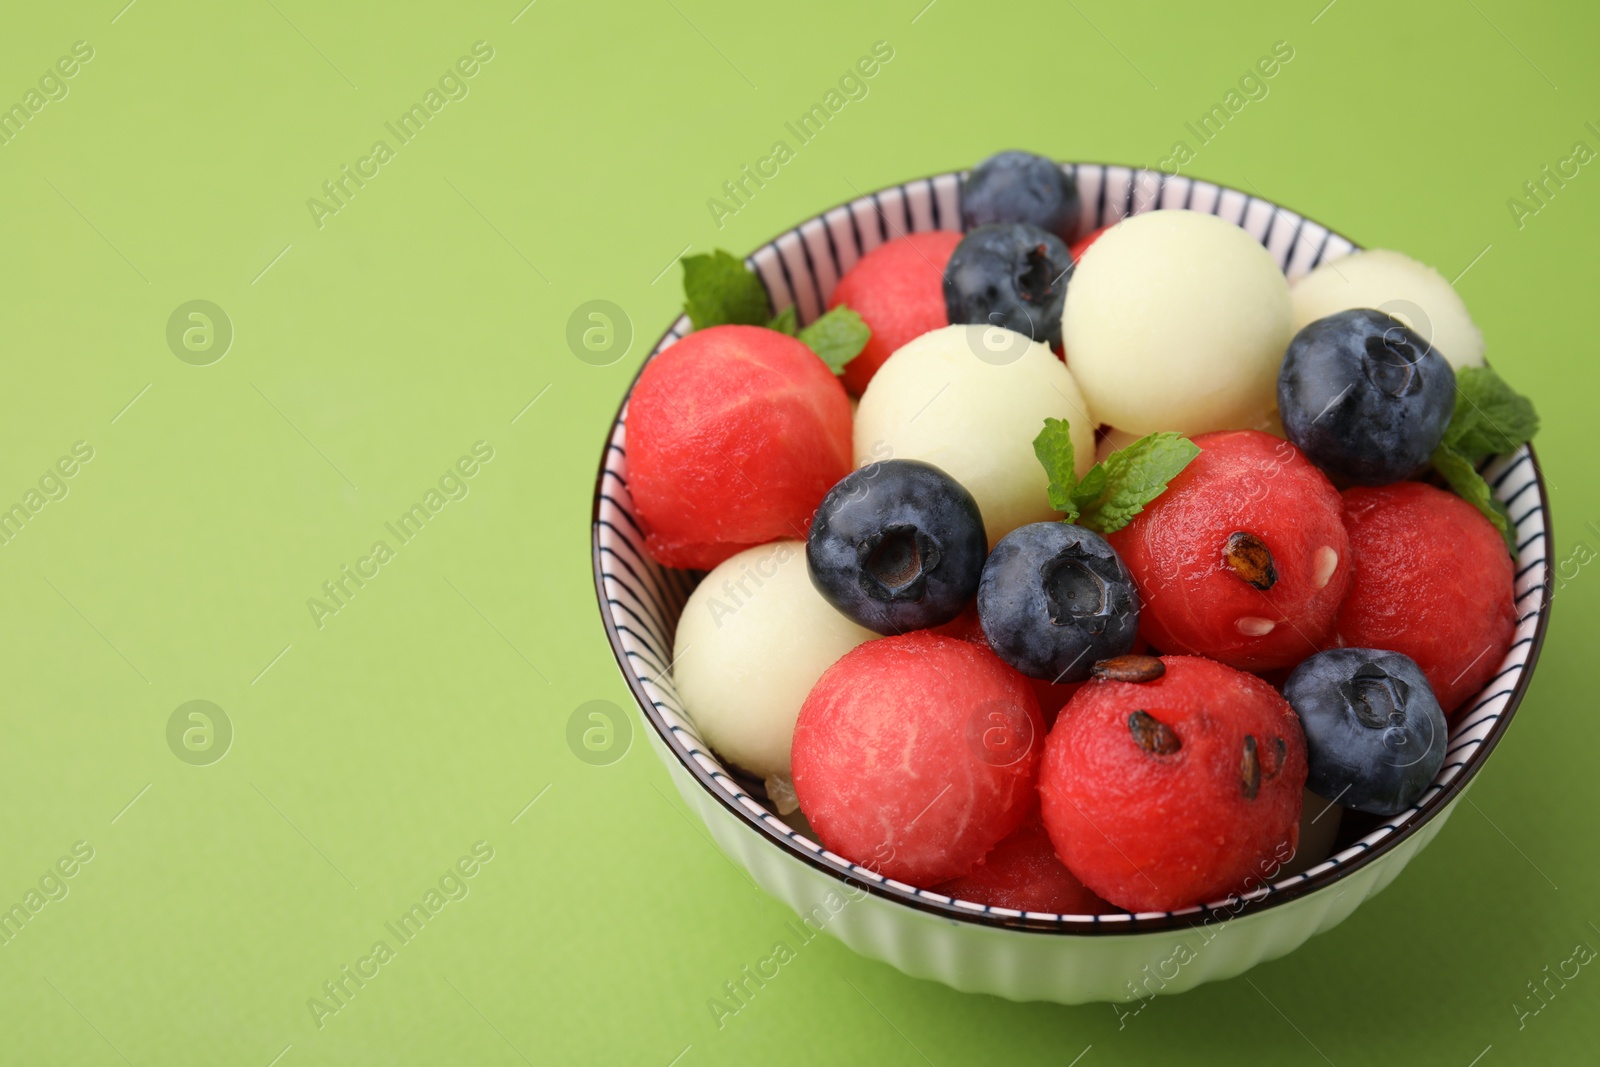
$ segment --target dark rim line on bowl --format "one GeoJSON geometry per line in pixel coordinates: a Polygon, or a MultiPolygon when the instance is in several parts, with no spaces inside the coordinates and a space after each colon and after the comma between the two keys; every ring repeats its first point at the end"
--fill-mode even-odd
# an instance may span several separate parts
{"type": "MultiPolygon", "coordinates": [[[[762,806],[724,771],[729,786],[719,786],[716,772],[707,771],[693,758],[694,746],[676,736],[630,665],[608,603],[600,542],[601,512],[608,455],[617,426],[645,364],[683,321],[681,315],[663,332],[640,365],[617,407],[602,447],[591,518],[591,555],[599,610],[616,663],[646,720],[705,791],[743,823],[816,870],[880,897],[947,919],[1031,933],[1117,935],[1188,929],[1203,926],[1227,910],[1226,918],[1242,917],[1308,896],[1367,866],[1405,842],[1464,791],[1503,736],[1526,693],[1548,630],[1551,602],[1548,556],[1552,527],[1545,480],[1532,444],[1526,446],[1542,514],[1545,558],[1532,564],[1545,569],[1535,630],[1517,682],[1509,692],[1495,692],[1483,702],[1505,696],[1506,702],[1473,752],[1446,786],[1430,785],[1427,795],[1400,817],[1408,821],[1397,827],[1394,820],[1374,826],[1363,838],[1386,828],[1391,831],[1378,843],[1365,845],[1357,858],[1341,862],[1333,855],[1313,866],[1316,875],[1299,874],[1241,895],[1169,912],[1083,916],[1022,913],[980,905],[962,906],[931,890],[906,887],[826,850],[838,867],[795,840],[801,836],[785,824],[780,831],[739,804],[738,795],[762,806]]],[[[934,180],[964,174],[963,170],[913,179],[861,195],[824,210],[758,246],[745,260],[770,247],[783,265],[776,243],[808,223],[870,199],[883,227],[892,228],[878,196],[926,181],[935,204],[934,180]]],[[[1246,204],[1236,224],[1242,225],[1253,201],[1266,205],[1276,213],[1289,210],[1253,194],[1201,178],[1185,178],[1216,187],[1219,207],[1224,193],[1243,195],[1246,204]]],[[[1074,173],[1083,168],[1121,169],[1130,171],[1124,218],[1130,217],[1138,176],[1152,172],[1124,164],[1074,163],[1074,173]]],[[[1107,182],[1103,172],[1096,218],[1104,217],[1107,182]]],[[[1324,228],[1328,238],[1341,234],[1312,218],[1292,211],[1302,220],[1324,228]]],[[[1160,175],[1153,204],[1159,202],[1168,176],[1160,175]]],[[[1292,242],[1286,263],[1291,260],[1298,233],[1292,242]]],[[[720,763],[714,752],[703,754],[720,763]]],[[[790,299],[798,297],[790,283],[790,299]]],[[[1520,461],[1513,460],[1502,476],[1520,461]]],[[[1519,626],[1528,614],[1519,613],[1519,626]]]]}

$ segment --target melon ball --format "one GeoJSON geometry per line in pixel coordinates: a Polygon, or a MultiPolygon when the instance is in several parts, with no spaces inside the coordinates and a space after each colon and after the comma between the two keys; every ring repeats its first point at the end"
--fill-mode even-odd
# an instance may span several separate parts
{"type": "Polygon", "coordinates": [[[1107,427],[1099,438],[1096,453],[1097,461],[1103,462],[1113,453],[1127,447],[1140,439],[1140,435],[1121,430],[1114,427],[1107,427]]]}
{"type": "Polygon", "coordinates": [[[794,731],[793,780],[800,807],[826,847],[864,867],[916,886],[930,887],[968,873],[1034,809],[1038,762],[1044,745],[1044,726],[1035,697],[1025,679],[986,647],[952,637],[919,631],[863,643],[827,670],[806,699],[794,731]]]}
{"type": "Polygon", "coordinates": [[[923,460],[942,469],[975,496],[991,546],[1020,525],[1059,518],[1047,500],[1048,478],[1031,445],[1047,417],[1068,419],[1080,477],[1094,463],[1096,422],[1071,372],[1045,345],[993,325],[952,325],[926,333],[901,348],[881,366],[860,400],[854,428],[854,453],[857,466],[887,458],[923,460]]]}
{"type": "Polygon", "coordinates": [[[1287,434],[1284,428],[1279,411],[1275,408],[1256,423],[1241,429],[1255,429],[1281,439],[1287,439],[1287,434]]]}
{"type": "Polygon", "coordinates": [[[1446,279],[1434,269],[1393,250],[1372,249],[1327,262],[1300,278],[1292,288],[1293,328],[1296,332],[1313,321],[1347,309],[1374,308],[1399,319],[1426,341],[1430,342],[1456,369],[1484,364],[1485,342],[1461,298],[1446,279]]]}
{"type": "MultiPolygon", "coordinates": [[[[1104,462],[1112,453],[1125,448],[1139,440],[1142,435],[1135,434],[1112,427],[1103,427],[1098,437],[1096,456],[1099,462],[1104,462]]],[[[1248,425],[1237,428],[1258,430],[1282,439],[1287,439],[1278,411],[1274,409],[1248,425]]]]}
{"type": "Polygon", "coordinates": [[[1149,212],[1128,218],[1100,237],[1085,253],[1071,280],[1063,312],[1065,357],[1091,408],[1104,421],[1138,436],[1162,430],[1192,434],[1257,425],[1276,405],[1276,380],[1292,332],[1289,287],[1272,256],[1241,228],[1209,214],[1174,210],[1149,212]]]}
{"type": "Polygon", "coordinates": [[[849,621],[822,598],[809,579],[803,542],[785,540],[743,551],[713,569],[690,596],[680,618],[675,640],[673,679],[684,706],[704,741],[722,757],[760,776],[789,773],[791,741],[800,707],[821,674],[853,647],[878,635],[849,621]]]}
{"type": "Polygon", "coordinates": [[[628,479],[650,555],[665,566],[708,570],[746,548],[784,538],[804,538],[811,517],[826,492],[850,470],[850,404],[842,384],[808,346],[778,331],[746,325],[721,325],[696,331],[645,363],[627,408],[628,479]]]}

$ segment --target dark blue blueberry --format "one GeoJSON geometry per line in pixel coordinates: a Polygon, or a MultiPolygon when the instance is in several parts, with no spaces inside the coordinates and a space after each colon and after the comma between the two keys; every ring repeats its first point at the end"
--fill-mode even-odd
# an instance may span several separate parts
{"type": "Polygon", "coordinates": [[[1100,535],[1081,527],[1060,522],[1041,522],[1016,528],[996,545],[984,568],[977,599],[980,624],[993,650],[1023,674],[1057,683],[1087,680],[1096,661],[1125,654],[1132,648],[1138,627],[1139,601],[1132,576],[1115,551],[1100,535]]]}
{"type": "Polygon", "coordinates": [[[1387,817],[1411,808],[1437,774],[1443,762],[1448,742],[1447,723],[1428,681],[1415,662],[1403,654],[1368,649],[1342,648],[1321,652],[1300,663],[1287,680],[1283,693],[1299,716],[1306,735],[1309,771],[1307,786],[1313,793],[1342,806],[1387,817]]]}
{"type": "Polygon", "coordinates": [[[881,634],[895,634],[939,625],[958,616],[975,594],[987,552],[987,537],[979,507],[970,493],[938,467],[920,461],[891,459],[862,466],[841,480],[825,496],[813,520],[807,541],[808,572],[814,586],[836,609],[859,624],[881,634]]]}
{"type": "Polygon", "coordinates": [[[1003,327],[1055,348],[1060,348],[1062,311],[1073,263],[1066,244],[1054,234],[1023,222],[983,226],[968,233],[955,249],[944,270],[943,289],[950,324],[985,324],[1003,327]]]}
{"type": "Polygon", "coordinates": [[[1075,181],[1054,161],[1018,150],[1000,152],[985,160],[970,172],[963,184],[961,197],[963,230],[999,223],[1028,223],[1055,234],[1065,241],[1072,240],[1080,215],[1080,197],[1075,181]]]}
{"type": "Polygon", "coordinates": [[[1447,360],[1397,319],[1372,309],[1351,309],[1318,320],[1301,329],[1288,348],[1278,382],[1279,410],[1288,438],[1322,469],[1352,484],[1383,485],[1416,476],[1437,449],[1454,410],[1456,376],[1447,360]]]}

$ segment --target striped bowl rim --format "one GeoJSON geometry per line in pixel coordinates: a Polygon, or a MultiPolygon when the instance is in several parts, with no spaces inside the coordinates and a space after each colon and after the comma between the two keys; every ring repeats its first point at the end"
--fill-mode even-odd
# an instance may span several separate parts
{"type": "MultiPolygon", "coordinates": [[[[599,610],[613,654],[646,723],[701,787],[750,828],[802,863],[881,898],[957,921],[1036,933],[1081,935],[1144,933],[1201,926],[1225,911],[1230,918],[1277,907],[1323,889],[1388,854],[1453,804],[1496,747],[1527,691],[1548,628],[1551,594],[1549,500],[1533,447],[1489,460],[1482,469],[1497,498],[1510,508],[1518,537],[1514,597],[1519,617],[1512,645],[1497,672],[1453,722],[1445,764],[1417,803],[1304,872],[1279,879],[1251,892],[1180,910],[1086,916],[1027,912],[960,901],[880,875],[807,839],[763,806],[703,743],[681,705],[669,674],[672,636],[685,601],[704,574],[662,567],[646,555],[627,484],[625,394],[602,451],[593,504],[591,552],[599,610]]],[[[775,312],[794,304],[802,326],[819,316],[837,279],[868,251],[904,233],[959,226],[961,172],[949,172],[878,190],[837,206],[766,242],[745,260],[769,290],[775,312]]],[[[1360,247],[1318,222],[1243,191],[1209,182],[1127,166],[1065,162],[1062,169],[1077,180],[1085,209],[1078,235],[1154,208],[1206,211],[1239,225],[1266,247],[1290,280],[1360,247]]],[[[641,366],[691,331],[681,315],[660,338],[641,366]]]]}

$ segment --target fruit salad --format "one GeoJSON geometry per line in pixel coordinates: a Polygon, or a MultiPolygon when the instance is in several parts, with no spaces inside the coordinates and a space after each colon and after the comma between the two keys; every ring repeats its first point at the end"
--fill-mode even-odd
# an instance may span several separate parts
{"type": "MultiPolygon", "coordinates": [[[[677,624],[671,679],[702,738],[729,766],[764,784],[772,807],[828,850],[889,879],[996,909],[1078,915],[1176,910],[1226,899],[1297,863],[1302,828],[1323,817],[1390,818],[1415,809],[1443,766],[1452,718],[1499,669],[1515,631],[1512,523],[1479,472],[1487,458],[1517,450],[1538,430],[1535,410],[1486,364],[1484,338],[1447,281],[1426,265],[1391,250],[1358,251],[1290,283],[1261,243],[1223,218],[1184,210],[1152,210],[1094,229],[1069,170],[1036,155],[1009,150],[982,162],[964,178],[959,230],[899,235],[862,256],[839,280],[815,322],[772,306],[759,278],[726,251],[683,260],[689,334],[647,363],[628,402],[628,476],[647,550],[663,566],[704,571],[677,624]]],[[[1331,847],[1325,822],[1312,848],[1331,847]]]]}

